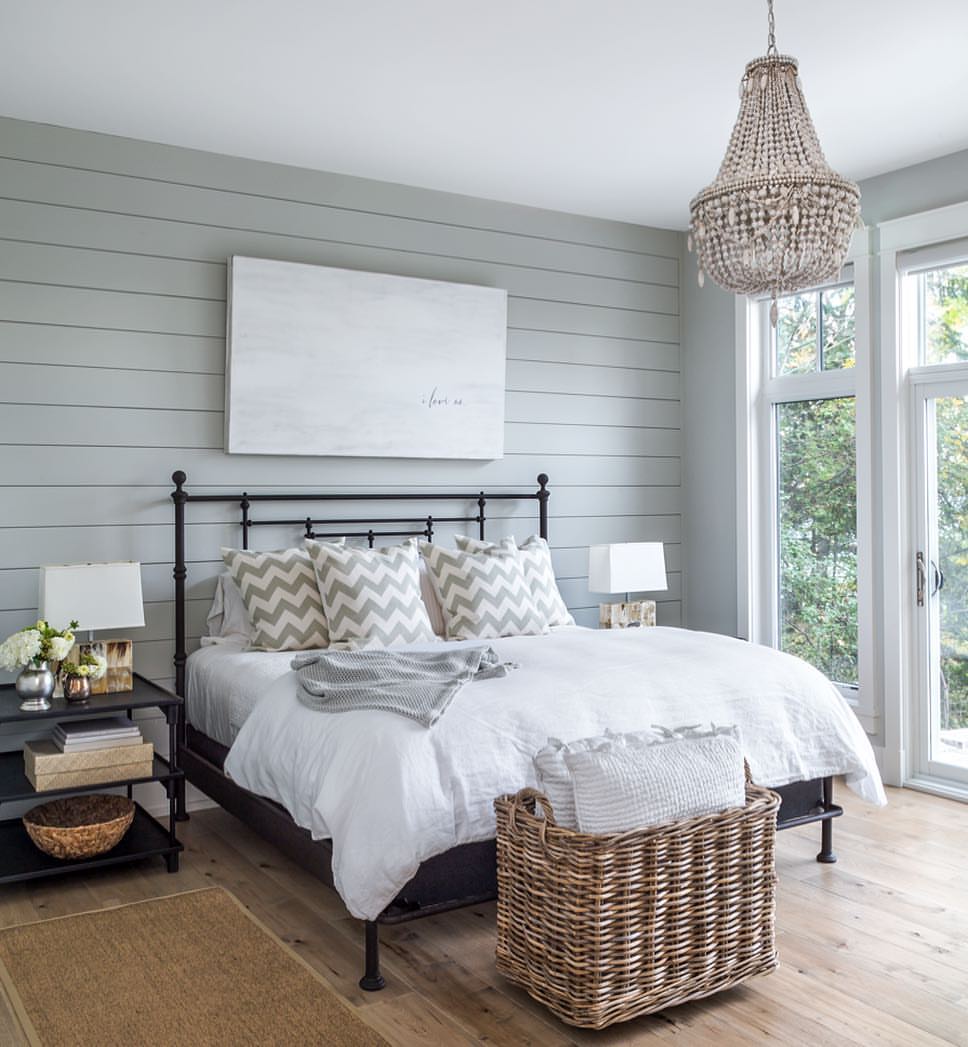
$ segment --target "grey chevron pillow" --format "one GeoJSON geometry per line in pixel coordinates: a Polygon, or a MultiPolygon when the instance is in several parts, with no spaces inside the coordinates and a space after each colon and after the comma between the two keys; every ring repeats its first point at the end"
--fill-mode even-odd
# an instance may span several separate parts
{"type": "Polygon", "coordinates": [[[437,640],[421,592],[419,574],[419,555],[415,539],[388,549],[336,548],[307,539],[305,546],[313,563],[330,633],[330,646],[345,649],[357,649],[367,647],[386,647],[437,640]]]}
{"type": "Polygon", "coordinates": [[[481,639],[505,636],[541,634],[549,632],[547,622],[537,607],[524,574],[523,566],[516,552],[498,548],[473,552],[445,549],[429,543],[421,543],[421,553],[425,558],[442,606],[448,639],[481,639]]]}
{"type": "MultiPolygon", "coordinates": [[[[252,626],[252,647],[270,651],[302,650],[327,647],[329,643],[327,624],[312,564],[306,551],[299,548],[267,552],[221,548],[221,555],[242,595],[252,626]]],[[[333,545],[342,545],[345,540],[341,539],[333,545]]]]}
{"type": "MultiPolygon", "coordinates": [[[[531,535],[517,548],[531,592],[539,611],[544,615],[550,627],[575,625],[575,620],[568,610],[558,588],[548,544],[546,540],[537,535],[531,535]]],[[[514,538],[505,538],[499,545],[461,535],[455,538],[459,550],[478,551],[496,548],[515,550],[514,538]]]]}

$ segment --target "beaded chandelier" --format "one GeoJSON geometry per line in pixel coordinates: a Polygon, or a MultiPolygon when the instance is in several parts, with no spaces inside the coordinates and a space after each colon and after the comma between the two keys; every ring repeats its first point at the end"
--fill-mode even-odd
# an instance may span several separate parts
{"type": "Polygon", "coordinates": [[[826,161],[804,99],[796,59],[776,52],[773,0],[768,0],[769,26],[767,55],[748,62],[740,86],[740,111],[716,179],[691,201],[689,250],[697,250],[700,287],[706,274],[726,290],[744,294],[772,294],[771,322],[776,326],[777,297],[828,281],[840,271],[861,212],[859,186],[835,173],[826,161]]]}

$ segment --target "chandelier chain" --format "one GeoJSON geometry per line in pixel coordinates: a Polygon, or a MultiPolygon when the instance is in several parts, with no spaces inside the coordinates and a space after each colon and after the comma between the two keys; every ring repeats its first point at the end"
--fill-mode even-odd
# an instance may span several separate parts
{"type": "Polygon", "coordinates": [[[768,44],[767,55],[777,55],[777,50],[775,34],[774,0],[767,0],[768,4],[768,44]]]}

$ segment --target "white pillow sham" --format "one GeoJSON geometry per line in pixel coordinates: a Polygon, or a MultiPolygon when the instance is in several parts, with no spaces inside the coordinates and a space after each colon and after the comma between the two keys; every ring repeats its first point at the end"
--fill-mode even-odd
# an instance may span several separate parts
{"type": "Polygon", "coordinates": [[[446,549],[423,541],[420,547],[427,564],[443,613],[447,638],[457,640],[496,638],[506,636],[543,634],[549,632],[546,620],[537,608],[517,553],[500,549],[472,552],[446,549]]]}
{"type": "Polygon", "coordinates": [[[369,647],[388,647],[436,640],[421,592],[417,540],[411,539],[399,545],[382,549],[345,547],[339,548],[311,540],[304,542],[313,565],[330,635],[330,645],[335,648],[358,649],[369,647]]]}

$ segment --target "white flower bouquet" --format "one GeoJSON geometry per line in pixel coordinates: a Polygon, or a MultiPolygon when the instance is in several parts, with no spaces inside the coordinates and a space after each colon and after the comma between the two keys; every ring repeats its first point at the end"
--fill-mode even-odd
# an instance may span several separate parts
{"type": "Polygon", "coordinates": [[[0,668],[9,671],[33,666],[39,668],[44,662],[61,662],[70,654],[75,642],[74,630],[79,623],[73,620],[65,630],[53,629],[46,620],[40,619],[35,624],[20,631],[7,638],[0,646],[0,668]]]}

